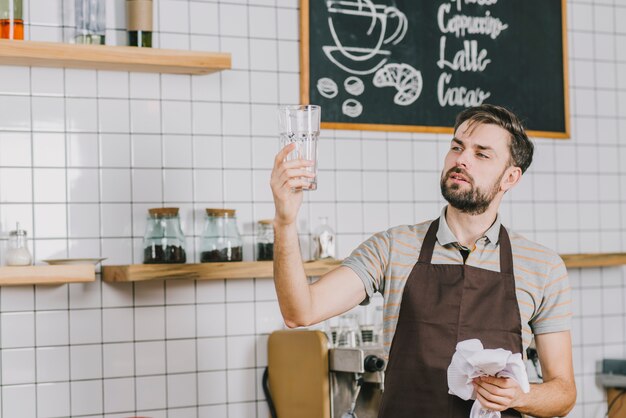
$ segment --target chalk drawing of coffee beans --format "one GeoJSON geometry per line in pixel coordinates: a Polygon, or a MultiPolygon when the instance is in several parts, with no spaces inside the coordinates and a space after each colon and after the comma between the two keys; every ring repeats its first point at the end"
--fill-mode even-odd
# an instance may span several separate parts
{"type": "Polygon", "coordinates": [[[344,87],[347,92],[352,95],[357,96],[361,95],[364,92],[365,86],[363,82],[360,78],[353,76],[349,76],[344,82],[344,87]]]}
{"type": "Polygon", "coordinates": [[[331,99],[337,96],[338,92],[338,87],[336,83],[330,78],[325,77],[319,79],[317,83],[317,87],[318,91],[322,96],[326,98],[331,99]]]}
{"type": "Polygon", "coordinates": [[[342,103],[342,112],[347,116],[354,118],[360,116],[363,110],[363,107],[361,103],[354,99],[348,99],[342,103]]]}

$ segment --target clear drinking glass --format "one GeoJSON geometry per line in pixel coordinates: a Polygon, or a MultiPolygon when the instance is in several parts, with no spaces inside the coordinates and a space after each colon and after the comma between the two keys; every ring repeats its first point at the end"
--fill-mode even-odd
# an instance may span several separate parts
{"type": "Polygon", "coordinates": [[[345,314],[339,317],[339,329],[337,330],[336,345],[338,347],[358,347],[362,345],[361,332],[358,323],[358,317],[354,314],[345,314]]]}
{"type": "Polygon", "coordinates": [[[78,44],[105,44],[105,8],[106,0],[75,0],[75,21],[76,25],[75,42],[78,44]]]}
{"type": "MultiPolygon", "coordinates": [[[[280,143],[281,149],[286,146],[292,143],[296,143],[297,145],[294,151],[287,156],[286,161],[301,159],[314,161],[314,165],[305,169],[312,173],[317,174],[317,146],[320,130],[320,124],[321,110],[320,106],[314,105],[295,106],[283,106],[279,107],[279,121],[280,143]]],[[[310,188],[305,190],[317,190],[317,177],[312,178],[302,178],[310,183],[310,188]]]]}

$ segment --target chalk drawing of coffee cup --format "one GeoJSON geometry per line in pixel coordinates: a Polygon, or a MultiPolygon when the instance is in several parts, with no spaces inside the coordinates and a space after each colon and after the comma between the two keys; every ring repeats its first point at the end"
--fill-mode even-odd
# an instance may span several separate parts
{"type": "Polygon", "coordinates": [[[335,45],[325,45],[323,49],[327,57],[337,66],[352,74],[359,75],[373,73],[386,62],[391,53],[384,46],[390,44],[394,45],[402,41],[408,29],[408,22],[404,13],[394,7],[374,3],[370,0],[327,0],[327,9],[329,13],[328,22],[330,33],[335,45]]]}

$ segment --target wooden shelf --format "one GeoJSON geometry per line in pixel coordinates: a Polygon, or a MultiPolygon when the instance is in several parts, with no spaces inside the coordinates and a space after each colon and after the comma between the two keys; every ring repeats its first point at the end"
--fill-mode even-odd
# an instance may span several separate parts
{"type": "MultiPolygon", "coordinates": [[[[146,264],[102,266],[102,279],[107,282],[127,282],[151,280],[174,279],[206,280],[219,279],[273,278],[273,264],[269,260],[259,262],[206,263],[198,264],[146,264]]],[[[597,254],[565,254],[561,255],[568,268],[581,268],[614,266],[626,264],[626,253],[601,253],[597,254]]],[[[304,264],[307,276],[320,276],[332,270],[341,264],[341,260],[333,260],[308,261],[304,264]]]]}
{"type": "Polygon", "coordinates": [[[33,285],[38,284],[57,285],[69,283],[83,283],[95,281],[95,265],[86,264],[84,265],[53,265],[9,267],[0,267],[0,286],[19,285],[33,285]]]}
{"type": "Polygon", "coordinates": [[[563,254],[561,255],[567,267],[572,268],[582,268],[605,267],[611,266],[626,265],[626,253],[591,253],[587,254],[563,254]]]}
{"type": "Polygon", "coordinates": [[[13,65],[72,68],[126,71],[190,74],[205,74],[231,68],[231,55],[227,53],[219,53],[151,48],[142,48],[122,46],[90,45],[8,40],[0,40],[0,65],[13,65]]]}
{"type": "MultiPolygon", "coordinates": [[[[269,261],[254,262],[207,263],[195,264],[145,264],[110,266],[102,266],[102,279],[107,282],[126,282],[165,279],[186,279],[201,280],[224,279],[267,278],[273,277],[273,263],[269,261]]],[[[308,276],[320,276],[340,265],[341,260],[319,260],[305,263],[305,271],[308,276]]]]}

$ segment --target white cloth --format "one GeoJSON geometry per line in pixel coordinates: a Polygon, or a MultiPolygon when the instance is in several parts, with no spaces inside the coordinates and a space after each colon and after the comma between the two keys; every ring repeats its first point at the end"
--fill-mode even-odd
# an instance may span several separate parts
{"type": "MultiPolygon", "coordinates": [[[[449,393],[465,400],[476,399],[476,395],[472,382],[474,378],[481,376],[488,376],[505,377],[515,379],[524,393],[529,393],[530,387],[526,370],[521,353],[512,354],[510,350],[498,349],[484,349],[480,339],[469,339],[458,343],[447,372],[449,393]]],[[[476,400],[470,414],[470,418],[500,418],[500,412],[483,408],[480,402],[476,400]]]]}

